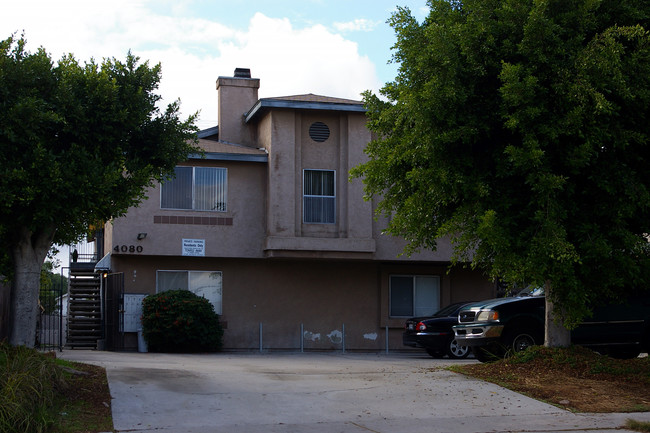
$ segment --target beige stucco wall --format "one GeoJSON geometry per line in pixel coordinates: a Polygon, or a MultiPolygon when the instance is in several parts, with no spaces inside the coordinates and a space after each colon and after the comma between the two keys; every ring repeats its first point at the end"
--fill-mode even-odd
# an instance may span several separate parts
{"type": "Polygon", "coordinates": [[[361,162],[363,157],[362,149],[371,137],[365,126],[365,116],[360,113],[332,112],[305,110],[276,109],[269,112],[257,123],[259,140],[269,152],[268,193],[268,221],[266,245],[266,254],[271,257],[286,256],[316,257],[325,253],[331,258],[355,257],[360,258],[371,258],[375,251],[371,204],[364,201],[361,181],[348,182],[348,170],[361,162]],[[306,169],[336,170],[337,219],[335,224],[304,224],[302,217],[303,172],[306,169]],[[309,136],[309,128],[316,120],[324,123],[330,128],[330,137],[324,142],[314,142],[309,136]]]}
{"type": "Polygon", "coordinates": [[[127,246],[127,254],[138,255],[180,256],[182,239],[205,239],[205,256],[214,257],[262,257],[265,232],[265,210],[266,164],[251,162],[197,160],[190,162],[194,165],[223,167],[228,170],[228,203],[226,212],[179,210],[160,209],[160,186],[150,189],[148,193],[149,199],[144,201],[139,207],[130,209],[126,216],[114,220],[110,231],[106,233],[113,252],[115,247],[127,246]],[[198,223],[178,223],[179,217],[218,218],[217,225],[198,223]],[[175,218],[177,223],[154,223],[154,215],[175,218]],[[148,233],[144,240],[137,240],[138,233],[148,233]],[[134,245],[138,250],[129,252],[134,245]]]}
{"type": "Polygon", "coordinates": [[[201,270],[222,272],[223,294],[223,311],[222,320],[226,326],[224,344],[227,350],[259,350],[259,325],[262,324],[264,350],[297,350],[301,348],[301,324],[304,332],[302,345],[305,350],[342,350],[342,330],[345,325],[345,346],[347,350],[384,350],[386,346],[386,326],[389,330],[389,349],[404,350],[401,340],[404,318],[388,319],[388,281],[391,274],[437,275],[441,280],[440,305],[463,300],[482,299],[493,296],[493,287],[472,270],[457,269],[448,274],[445,266],[415,265],[394,263],[390,264],[350,261],[336,261],[205,258],[171,257],[120,256],[114,258],[114,266],[125,272],[125,291],[132,293],[155,293],[156,270],[201,270]]]}
{"type": "Polygon", "coordinates": [[[260,126],[269,128],[258,135],[270,136],[268,151],[269,155],[268,166],[267,188],[268,194],[267,198],[268,218],[267,234],[270,236],[297,237],[296,212],[299,196],[296,196],[296,184],[295,179],[297,168],[295,153],[295,113],[287,110],[277,110],[266,116],[271,118],[260,126]]]}
{"type": "Polygon", "coordinates": [[[256,138],[254,129],[248,127],[244,122],[244,114],[251,108],[258,98],[258,91],[260,84],[260,80],[255,78],[247,79],[227,77],[219,77],[217,81],[216,86],[218,93],[218,120],[220,139],[225,142],[254,146],[256,138]]]}

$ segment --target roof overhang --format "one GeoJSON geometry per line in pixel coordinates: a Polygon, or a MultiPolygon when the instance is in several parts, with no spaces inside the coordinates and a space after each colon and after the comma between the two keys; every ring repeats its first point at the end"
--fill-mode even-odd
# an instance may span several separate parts
{"type": "Polygon", "coordinates": [[[102,259],[97,262],[94,268],[94,272],[96,273],[103,272],[107,272],[111,270],[111,254],[109,251],[102,259]]]}
{"type": "Polygon", "coordinates": [[[219,127],[218,126],[214,126],[214,127],[207,128],[199,131],[197,134],[198,138],[204,139],[213,136],[218,136],[219,131],[219,127]]]}
{"type": "Polygon", "coordinates": [[[360,104],[351,104],[331,102],[304,101],[286,100],[270,98],[264,98],[258,100],[249,112],[245,114],[245,122],[248,123],[263,112],[272,108],[296,109],[311,110],[320,110],[331,111],[365,113],[366,109],[360,104]]]}
{"type": "Polygon", "coordinates": [[[199,159],[210,160],[229,161],[256,162],[268,163],[268,155],[264,154],[242,154],[232,153],[210,152],[205,152],[204,154],[200,154],[196,153],[189,155],[189,159],[199,159]]]}

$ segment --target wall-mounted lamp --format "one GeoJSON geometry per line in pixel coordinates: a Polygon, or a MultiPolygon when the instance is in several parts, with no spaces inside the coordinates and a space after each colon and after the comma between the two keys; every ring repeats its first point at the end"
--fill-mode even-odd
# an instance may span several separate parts
{"type": "Polygon", "coordinates": [[[147,233],[138,233],[137,238],[137,240],[142,240],[146,238],[147,237],[147,233]]]}

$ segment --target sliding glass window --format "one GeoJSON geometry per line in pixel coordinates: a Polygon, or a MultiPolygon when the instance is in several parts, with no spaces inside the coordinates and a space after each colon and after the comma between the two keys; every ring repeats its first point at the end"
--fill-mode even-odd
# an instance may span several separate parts
{"type": "Polygon", "coordinates": [[[164,182],[161,187],[161,208],[169,209],[203,210],[225,212],[227,208],[227,169],[212,167],[179,167],[175,167],[175,178],[164,182]]]}

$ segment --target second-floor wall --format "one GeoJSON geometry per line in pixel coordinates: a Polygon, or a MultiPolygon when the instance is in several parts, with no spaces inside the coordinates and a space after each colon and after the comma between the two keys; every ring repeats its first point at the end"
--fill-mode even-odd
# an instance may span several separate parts
{"type": "Polygon", "coordinates": [[[348,170],[362,161],[362,148],[369,142],[370,134],[365,127],[365,117],[362,113],[334,112],[315,110],[285,110],[269,111],[259,125],[259,135],[269,153],[266,250],[268,255],[307,254],[311,251],[367,255],[374,251],[371,204],[363,200],[363,188],[360,181],[348,181],[348,170]]]}
{"type": "MultiPolygon", "coordinates": [[[[366,160],[364,149],[371,139],[371,133],[366,127],[366,117],[360,102],[308,95],[260,100],[243,116],[239,105],[234,112],[220,104],[225,129],[237,127],[238,134],[225,133],[228,137],[247,136],[247,143],[226,143],[222,141],[200,140],[200,144],[206,151],[206,159],[192,158],[178,166],[176,179],[150,189],[147,200],[124,217],[116,219],[107,231],[107,249],[116,254],[141,254],[145,255],[261,258],[268,257],[381,260],[404,260],[448,262],[451,255],[449,243],[442,241],[437,252],[427,251],[410,257],[402,256],[405,240],[381,234],[387,221],[375,218],[373,203],[364,199],[363,185],[360,179],[349,180],[349,170],[366,160]]],[[[248,78],[219,78],[220,94],[228,94],[228,100],[238,100],[236,92],[257,92],[257,82],[248,78]]],[[[243,95],[242,100],[250,100],[250,95],[243,95]]],[[[219,136],[224,134],[219,124],[219,136]]]]}
{"type": "Polygon", "coordinates": [[[107,224],[108,250],[116,254],[132,254],[178,256],[194,254],[209,257],[262,257],[265,232],[265,214],[266,164],[258,162],[193,159],[179,164],[179,168],[191,171],[189,182],[178,187],[186,203],[175,203],[171,200],[164,201],[164,190],[168,184],[159,185],[149,190],[145,201],[139,207],[131,208],[126,215],[107,224]],[[199,183],[214,180],[208,178],[210,169],[215,170],[222,179],[221,186],[225,191],[216,209],[202,209],[203,205],[194,196],[192,208],[192,197],[203,187],[199,183]],[[197,245],[198,250],[192,253],[190,245],[192,241],[202,241],[202,245],[197,245]],[[198,171],[207,171],[208,175],[201,179],[198,171]]]}

